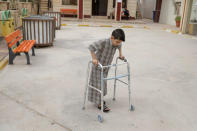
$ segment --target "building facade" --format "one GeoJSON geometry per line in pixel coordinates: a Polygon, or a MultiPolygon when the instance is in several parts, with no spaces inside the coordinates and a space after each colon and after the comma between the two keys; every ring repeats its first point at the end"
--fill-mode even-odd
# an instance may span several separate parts
{"type": "Polygon", "coordinates": [[[180,31],[185,34],[196,35],[197,35],[197,0],[140,0],[140,2],[143,14],[143,18],[147,18],[150,19],[153,17],[153,13],[154,9],[157,13],[159,18],[158,21],[158,22],[162,24],[174,25],[175,27],[176,23],[175,20],[176,16],[181,16],[181,20],[180,31]],[[157,8],[158,7],[160,8],[157,8]]]}
{"type": "MultiPolygon", "coordinates": [[[[130,14],[132,17],[136,17],[136,12],[137,0],[83,0],[83,17],[85,18],[89,18],[93,17],[102,16],[102,18],[110,18],[111,15],[115,15],[116,7],[117,9],[116,3],[121,1],[122,3],[122,8],[127,7],[128,11],[129,9],[130,14]]],[[[82,0],[53,0],[53,11],[60,11],[60,9],[79,9],[80,4],[79,6],[78,2],[82,0]]]]}
{"type": "Polygon", "coordinates": [[[143,13],[142,14],[143,18],[152,19],[153,19],[153,16],[157,17],[155,21],[163,24],[175,25],[175,17],[178,15],[182,16],[182,1],[184,0],[140,0],[140,3],[142,10],[143,13]]]}

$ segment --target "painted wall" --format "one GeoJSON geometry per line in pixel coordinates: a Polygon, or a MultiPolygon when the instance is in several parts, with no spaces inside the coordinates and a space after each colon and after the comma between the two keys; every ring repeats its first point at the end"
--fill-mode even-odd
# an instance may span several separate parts
{"type": "Polygon", "coordinates": [[[140,0],[142,10],[142,14],[144,18],[151,19],[153,18],[153,10],[155,10],[156,0],[140,0]]]}
{"type": "Polygon", "coordinates": [[[113,0],[108,0],[108,7],[107,12],[107,16],[110,16],[110,13],[113,12],[114,12],[113,4],[113,0]]]}
{"type": "Polygon", "coordinates": [[[92,13],[92,0],[85,0],[83,1],[84,3],[84,15],[90,15],[91,17],[92,13]]]}
{"type": "Polygon", "coordinates": [[[134,17],[136,17],[136,12],[137,4],[137,0],[127,0],[127,7],[129,11],[131,16],[134,17]]]}
{"type": "MultiPolygon", "coordinates": [[[[62,5],[62,0],[53,0],[53,11],[60,11],[61,8],[70,9],[78,9],[78,6],[76,5],[62,5]]],[[[84,15],[91,15],[92,14],[91,9],[92,11],[92,0],[86,0],[82,1],[84,2],[84,15]]]]}
{"type": "Polygon", "coordinates": [[[9,2],[5,1],[0,1],[0,11],[3,11],[8,9],[9,8],[8,5],[9,7],[9,2]]]}
{"type": "MultiPolygon", "coordinates": [[[[176,25],[175,21],[175,17],[177,16],[175,12],[176,10],[174,3],[174,0],[163,0],[162,3],[160,18],[160,19],[159,23],[172,25],[176,25]]],[[[180,15],[182,15],[182,7],[179,9],[181,9],[180,11],[180,15]]],[[[181,6],[183,6],[183,0],[178,0],[182,2],[181,6]]]]}
{"type": "Polygon", "coordinates": [[[72,9],[78,9],[78,6],[76,5],[62,5],[62,0],[53,0],[53,11],[58,11],[59,12],[61,8],[72,9]]]}

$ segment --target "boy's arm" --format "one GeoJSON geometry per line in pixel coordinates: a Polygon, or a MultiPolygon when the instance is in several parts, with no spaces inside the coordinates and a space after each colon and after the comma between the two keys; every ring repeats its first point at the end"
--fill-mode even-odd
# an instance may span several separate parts
{"type": "Polygon", "coordinates": [[[93,51],[89,51],[91,52],[92,60],[93,64],[98,65],[98,61],[94,52],[93,51]]]}
{"type": "Polygon", "coordinates": [[[103,41],[97,41],[99,42],[95,42],[92,44],[88,46],[90,47],[88,47],[90,51],[92,58],[92,60],[93,64],[97,65],[98,64],[98,60],[97,60],[95,52],[102,49],[103,43],[103,41]]]}
{"type": "Polygon", "coordinates": [[[118,48],[119,50],[119,57],[120,59],[124,59],[124,56],[122,54],[122,47],[118,48]]]}

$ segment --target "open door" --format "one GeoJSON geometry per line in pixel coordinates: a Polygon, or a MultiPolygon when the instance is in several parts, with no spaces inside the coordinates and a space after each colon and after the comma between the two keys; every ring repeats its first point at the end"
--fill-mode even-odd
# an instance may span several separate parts
{"type": "Polygon", "coordinates": [[[92,15],[95,16],[107,16],[107,10],[108,0],[92,0],[92,15]]]}

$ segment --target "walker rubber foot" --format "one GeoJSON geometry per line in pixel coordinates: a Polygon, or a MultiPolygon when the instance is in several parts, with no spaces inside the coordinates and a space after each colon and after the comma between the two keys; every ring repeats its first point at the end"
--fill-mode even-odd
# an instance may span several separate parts
{"type": "Polygon", "coordinates": [[[134,111],[135,109],[133,105],[131,105],[130,110],[130,111],[134,111]]]}
{"type": "Polygon", "coordinates": [[[103,117],[100,115],[98,115],[98,120],[101,124],[103,121],[103,117]]]}

